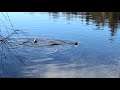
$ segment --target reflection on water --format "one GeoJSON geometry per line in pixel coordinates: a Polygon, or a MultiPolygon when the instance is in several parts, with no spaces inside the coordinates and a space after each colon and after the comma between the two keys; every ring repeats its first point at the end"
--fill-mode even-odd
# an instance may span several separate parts
{"type": "Polygon", "coordinates": [[[120,12],[35,12],[31,13],[27,12],[23,13],[24,12],[11,12],[7,14],[9,15],[9,20],[6,17],[4,13],[1,14],[0,25],[1,28],[0,33],[0,44],[0,55],[1,53],[0,62],[0,77],[56,77],[63,77],[61,78],[72,77],[74,78],[79,77],[116,77],[120,77],[120,55],[119,57],[120,49],[120,26],[119,28],[120,22],[120,12]],[[12,30],[8,28],[12,25],[6,21],[10,21],[12,22],[13,28],[17,29],[17,34],[16,33],[11,37],[12,30]],[[75,42],[77,41],[81,43],[78,46],[70,45],[70,42],[75,42]],[[34,38],[43,38],[37,42],[40,44],[33,44],[34,38]],[[29,38],[27,43],[26,39],[22,39],[22,42],[20,38],[28,38],[29,38]],[[52,42],[56,43],[53,45],[48,45],[52,42]],[[4,38],[9,36],[12,38],[2,39],[4,38]],[[18,40],[14,39],[19,37],[18,40]],[[23,35],[23,32],[27,33],[23,35]],[[44,46],[38,46],[42,44],[44,46]]]}
{"type": "MultiPolygon", "coordinates": [[[[88,24],[91,22],[95,23],[98,28],[100,27],[104,27],[107,23],[109,27],[111,32],[111,34],[113,37],[116,32],[118,27],[119,27],[120,19],[120,12],[63,12],[63,14],[62,12],[63,16],[65,16],[67,20],[70,20],[74,18],[79,18],[82,22],[84,18],[86,22],[86,24],[90,25],[88,24]]],[[[58,18],[60,13],[58,12],[53,12],[49,14],[52,14],[53,18],[58,18]]]]}

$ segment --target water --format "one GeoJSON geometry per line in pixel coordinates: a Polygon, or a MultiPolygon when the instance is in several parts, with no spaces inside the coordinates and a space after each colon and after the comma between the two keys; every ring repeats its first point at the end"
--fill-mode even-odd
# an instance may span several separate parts
{"type": "MultiPolygon", "coordinates": [[[[95,77],[102,78],[106,77],[104,78],[114,77],[119,78],[120,76],[120,26],[119,28],[120,22],[120,13],[118,12],[55,12],[8,12],[8,14],[12,23],[14,27],[15,28],[20,29],[27,33],[26,37],[33,37],[31,38],[38,37],[61,40],[76,41],[81,43],[76,47],[77,46],[69,45],[63,45],[43,47],[37,47],[39,48],[25,46],[21,46],[10,50],[5,47],[0,49],[2,54],[6,53],[5,54],[6,57],[2,57],[2,55],[1,54],[0,77],[40,77],[44,78],[45,77],[54,77],[67,78],[71,77],[74,78],[79,77],[83,78],[88,77],[97,78],[95,77]]],[[[4,21],[5,25],[1,22],[1,32],[4,36],[11,32],[10,30],[6,31],[5,24],[6,25],[10,27],[10,24],[6,18],[6,21],[2,14],[0,18],[4,21]]]]}

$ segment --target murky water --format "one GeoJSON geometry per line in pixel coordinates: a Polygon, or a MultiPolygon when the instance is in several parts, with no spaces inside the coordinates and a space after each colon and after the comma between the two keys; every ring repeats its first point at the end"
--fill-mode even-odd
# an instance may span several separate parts
{"type": "MultiPolygon", "coordinates": [[[[120,22],[120,13],[118,12],[55,12],[19,12],[8,12],[9,17],[15,29],[20,29],[25,32],[25,35],[22,35],[18,34],[14,37],[23,37],[23,36],[31,38],[38,38],[42,37],[43,38],[47,38],[53,40],[59,40],[76,41],[81,43],[77,46],[65,44],[61,45],[47,46],[39,47],[19,46],[14,49],[9,49],[7,45],[8,44],[1,44],[0,47],[1,56],[0,67],[0,77],[32,77],[36,78],[41,77],[39,78],[50,77],[54,77],[67,78],[71,77],[74,78],[78,77],[83,78],[89,77],[96,78],[96,77],[101,78],[117,77],[118,79],[120,76],[120,26],[119,28],[120,22]]],[[[13,31],[7,30],[6,27],[10,27],[10,23],[7,17],[5,13],[2,13],[0,16],[1,36],[6,36],[13,31]]]]}

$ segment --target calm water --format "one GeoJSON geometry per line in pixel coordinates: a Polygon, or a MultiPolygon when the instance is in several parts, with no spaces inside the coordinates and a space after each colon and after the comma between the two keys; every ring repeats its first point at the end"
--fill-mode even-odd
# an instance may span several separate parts
{"type": "MultiPolygon", "coordinates": [[[[77,41],[81,43],[77,47],[69,45],[63,45],[48,47],[41,47],[37,48],[29,47],[20,47],[16,49],[11,49],[10,51],[5,48],[4,48],[0,50],[1,54],[0,69],[0,77],[55,77],[60,77],[65,78],[74,77],[72,78],[81,77],[101,77],[109,77],[120,77],[120,26],[119,28],[120,22],[120,13],[118,12],[57,12],[29,12],[9,12],[8,14],[11,21],[14,27],[15,28],[20,29],[26,32],[26,37],[38,37],[62,40],[77,41]],[[5,57],[2,56],[2,54],[5,54],[5,57]]],[[[5,26],[10,26],[9,20],[5,17],[7,17],[5,13],[1,13],[0,18],[1,34],[5,36],[6,35],[12,31],[6,29],[5,26]]]]}

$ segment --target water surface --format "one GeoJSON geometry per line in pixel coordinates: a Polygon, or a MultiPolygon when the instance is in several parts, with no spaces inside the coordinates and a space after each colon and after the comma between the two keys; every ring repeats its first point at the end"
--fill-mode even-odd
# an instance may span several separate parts
{"type": "MultiPolygon", "coordinates": [[[[84,78],[85,77],[100,77],[98,78],[107,77],[105,78],[114,77],[120,77],[120,26],[119,28],[120,22],[120,13],[118,12],[8,12],[9,17],[14,27],[14,28],[23,30],[26,33],[25,37],[30,37],[34,38],[35,37],[40,38],[38,37],[53,39],[74,41],[81,42],[79,43],[81,44],[76,47],[71,45],[62,45],[47,47],[41,47],[37,48],[25,46],[23,47],[19,47],[15,49],[7,50],[6,47],[0,49],[1,54],[0,77],[35,77],[33,78],[40,77],[60,77],[65,78],[74,77],[72,78],[80,77],[84,78]],[[4,55],[1,55],[5,53],[6,57],[4,57],[4,55]]],[[[6,35],[11,32],[10,30],[6,31],[5,25],[10,28],[10,24],[3,14],[6,15],[5,13],[1,14],[0,16],[2,21],[0,22],[1,24],[1,34],[5,36],[6,35]]],[[[23,37],[22,35],[18,35],[14,37],[23,37]]]]}

